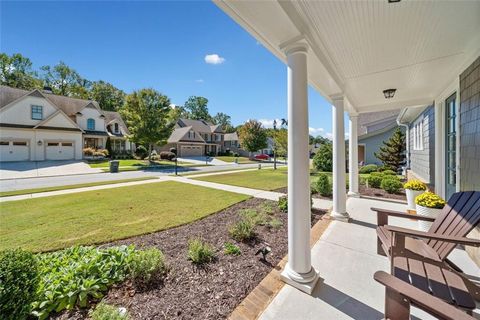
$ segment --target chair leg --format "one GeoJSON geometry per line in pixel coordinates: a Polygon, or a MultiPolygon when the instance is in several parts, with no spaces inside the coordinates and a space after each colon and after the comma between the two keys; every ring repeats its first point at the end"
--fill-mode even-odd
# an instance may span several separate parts
{"type": "Polygon", "coordinates": [[[382,243],[378,237],[377,238],[377,254],[384,256],[388,256],[387,255],[384,251],[382,243]]]}
{"type": "Polygon", "coordinates": [[[392,290],[387,288],[385,294],[385,319],[406,320],[410,320],[410,305],[409,301],[400,294],[392,290]]]}

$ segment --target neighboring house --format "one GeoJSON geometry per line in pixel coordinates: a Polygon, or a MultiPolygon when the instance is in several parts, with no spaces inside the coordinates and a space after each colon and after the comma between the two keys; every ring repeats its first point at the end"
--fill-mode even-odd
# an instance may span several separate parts
{"type": "MultiPolygon", "coordinates": [[[[358,161],[362,164],[373,164],[382,165],[381,161],[375,157],[375,153],[378,153],[384,141],[388,141],[398,126],[396,119],[399,113],[398,109],[393,111],[373,112],[367,113],[363,113],[358,116],[358,161]]],[[[401,129],[405,132],[404,128],[401,129]]]]}
{"type": "Polygon", "coordinates": [[[100,108],[97,102],[88,100],[79,99],[57,95],[36,89],[28,91],[0,85],[0,161],[31,161],[54,160],[80,160],[83,156],[83,147],[104,148],[108,136],[106,114],[100,108]]]}
{"type": "Polygon", "coordinates": [[[253,154],[264,154],[268,155],[273,156],[274,144],[274,139],[270,137],[267,137],[267,147],[256,152],[253,154]]]}
{"type": "Polygon", "coordinates": [[[224,132],[220,125],[215,125],[204,120],[179,119],[176,124],[174,129],[165,146],[157,148],[160,151],[167,151],[171,148],[176,148],[179,157],[202,156],[209,154],[217,155],[220,152],[224,152],[224,132]]]}
{"type": "Polygon", "coordinates": [[[232,132],[234,133],[228,133],[224,134],[224,142],[223,146],[225,151],[229,150],[233,153],[237,153],[241,156],[249,156],[249,153],[243,149],[241,147],[238,135],[236,132],[232,132]]]}
{"type": "Polygon", "coordinates": [[[105,116],[106,127],[109,138],[110,136],[111,146],[112,150],[116,152],[128,152],[135,149],[135,144],[128,140],[127,136],[129,133],[128,129],[122,118],[118,112],[110,111],[103,111],[105,116]]]}

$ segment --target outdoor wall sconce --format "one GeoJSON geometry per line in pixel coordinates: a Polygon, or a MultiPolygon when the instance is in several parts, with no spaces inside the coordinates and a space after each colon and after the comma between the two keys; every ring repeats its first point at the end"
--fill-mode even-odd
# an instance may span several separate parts
{"type": "Polygon", "coordinates": [[[387,90],[383,90],[383,93],[386,99],[390,99],[393,98],[396,92],[396,89],[385,89],[387,90]]]}
{"type": "Polygon", "coordinates": [[[40,139],[37,143],[38,146],[42,146],[43,143],[40,139]]]}

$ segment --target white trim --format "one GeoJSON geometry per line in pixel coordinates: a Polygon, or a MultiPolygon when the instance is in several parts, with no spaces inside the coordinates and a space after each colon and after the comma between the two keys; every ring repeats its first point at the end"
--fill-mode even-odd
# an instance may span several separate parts
{"type": "Polygon", "coordinates": [[[418,151],[423,151],[424,149],[424,133],[425,129],[424,116],[423,114],[416,119],[412,125],[413,127],[413,150],[418,151]]]}

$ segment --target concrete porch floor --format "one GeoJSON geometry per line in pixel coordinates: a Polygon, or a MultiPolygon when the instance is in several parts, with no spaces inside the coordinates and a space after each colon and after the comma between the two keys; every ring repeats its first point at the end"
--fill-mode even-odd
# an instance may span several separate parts
{"type": "MultiPolygon", "coordinates": [[[[321,278],[310,296],[288,285],[284,286],[262,314],[259,319],[265,320],[282,319],[383,319],[384,299],[384,287],[373,280],[373,274],[379,270],[389,271],[389,262],[387,258],[376,254],[376,214],[371,211],[369,207],[378,207],[404,211],[407,207],[402,204],[357,198],[350,198],[347,203],[347,209],[353,219],[351,223],[333,221],[312,249],[312,263],[314,268],[318,270],[321,278]]],[[[449,257],[455,263],[467,273],[480,279],[480,271],[463,249],[455,249],[449,257]]],[[[394,225],[416,229],[417,223],[410,220],[390,218],[389,223],[394,225]]],[[[413,319],[436,319],[419,309],[412,308],[413,319]]],[[[480,311],[477,303],[477,308],[474,313],[476,318],[480,319],[480,311]]]]}

